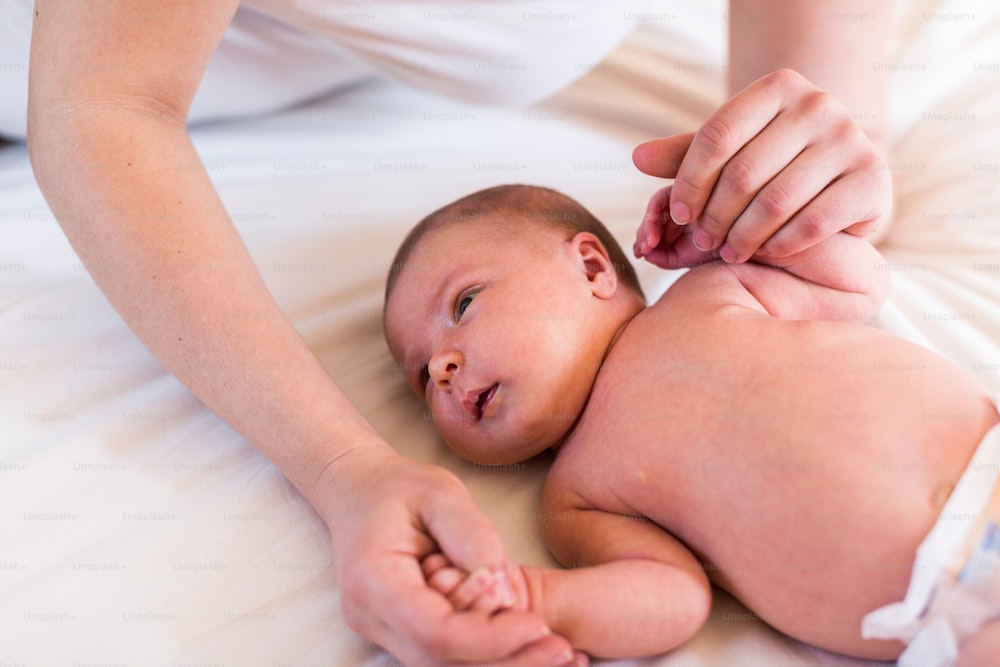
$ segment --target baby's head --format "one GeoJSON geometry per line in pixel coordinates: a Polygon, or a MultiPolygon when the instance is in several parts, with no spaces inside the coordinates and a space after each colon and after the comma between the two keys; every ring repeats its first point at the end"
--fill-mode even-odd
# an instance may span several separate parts
{"type": "Polygon", "coordinates": [[[562,442],[581,414],[601,364],[616,333],[645,303],[634,269],[608,230],[578,202],[550,189],[520,185],[503,185],[470,194],[432,213],[414,227],[401,245],[387,280],[384,325],[389,348],[414,391],[424,399],[445,442],[462,457],[478,463],[509,463],[527,459],[562,442]]]}

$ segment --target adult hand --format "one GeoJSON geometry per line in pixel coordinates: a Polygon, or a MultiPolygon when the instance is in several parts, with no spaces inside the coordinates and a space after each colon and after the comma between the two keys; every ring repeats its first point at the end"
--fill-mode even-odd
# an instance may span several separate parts
{"type": "Polygon", "coordinates": [[[410,667],[433,667],[486,661],[498,667],[548,667],[573,663],[573,649],[564,638],[552,635],[544,618],[526,611],[511,609],[487,616],[473,609],[457,611],[449,599],[428,585],[420,561],[433,552],[444,553],[449,561],[468,573],[486,568],[504,594],[515,594],[505,573],[510,565],[498,534],[455,476],[441,468],[409,460],[390,450],[361,446],[347,453],[327,468],[320,483],[321,511],[330,529],[346,621],[353,630],[385,648],[410,667]]]}
{"type": "Polygon", "coordinates": [[[724,103],[695,133],[679,134],[643,143],[633,152],[633,161],[640,170],[654,176],[675,179],[669,198],[669,213],[676,225],[691,225],[690,237],[698,249],[717,252],[727,262],[743,262],[757,253],[777,258],[797,253],[842,230],[858,236],[873,236],[887,226],[892,206],[891,176],[875,146],[842,105],[794,71],[785,69],[762,77],[724,103]]]}

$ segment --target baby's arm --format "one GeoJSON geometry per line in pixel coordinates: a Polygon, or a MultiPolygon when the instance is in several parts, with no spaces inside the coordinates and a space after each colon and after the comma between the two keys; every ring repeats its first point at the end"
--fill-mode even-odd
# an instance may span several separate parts
{"type": "Polygon", "coordinates": [[[473,609],[489,615],[512,607],[541,614],[556,633],[567,638],[574,647],[595,656],[617,658],[649,655],[670,650],[694,635],[705,621],[712,601],[706,574],[690,552],[662,529],[646,520],[590,509],[576,509],[544,514],[560,524],[543,529],[551,550],[570,570],[523,566],[509,574],[519,600],[503,600],[496,594],[488,572],[465,573],[452,565],[443,554],[435,553],[425,557],[421,564],[429,586],[448,598],[457,611],[473,609]]]}
{"type": "Polygon", "coordinates": [[[873,316],[889,292],[891,276],[880,253],[866,240],[841,231],[819,243],[791,256],[778,259],[756,256],[744,264],[718,264],[718,270],[730,271],[755,301],[751,306],[777,317],[788,319],[832,320],[864,322],[873,316]]]}
{"type": "Polygon", "coordinates": [[[542,506],[542,532],[549,550],[568,570],[524,566],[531,610],[544,616],[554,632],[567,638],[573,646],[595,656],[616,658],[650,655],[675,648],[693,636],[704,624],[711,606],[711,592],[707,576],[697,559],[685,546],[656,524],[644,519],[591,509],[574,494],[557,490],[547,482],[542,506]]]}

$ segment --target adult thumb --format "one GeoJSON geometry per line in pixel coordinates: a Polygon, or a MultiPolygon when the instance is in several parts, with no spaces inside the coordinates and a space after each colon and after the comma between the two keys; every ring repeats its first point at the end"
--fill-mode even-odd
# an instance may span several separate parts
{"type": "Polygon", "coordinates": [[[434,499],[423,508],[423,521],[432,539],[453,564],[468,572],[484,567],[496,571],[504,568],[508,562],[506,551],[499,533],[486,516],[475,504],[467,492],[446,494],[435,494],[434,499]]]}
{"type": "Polygon", "coordinates": [[[633,162],[639,170],[649,175],[664,178],[672,178],[676,177],[682,161],[696,133],[690,132],[689,133],[677,134],[644,142],[635,148],[632,155],[633,162]]]}

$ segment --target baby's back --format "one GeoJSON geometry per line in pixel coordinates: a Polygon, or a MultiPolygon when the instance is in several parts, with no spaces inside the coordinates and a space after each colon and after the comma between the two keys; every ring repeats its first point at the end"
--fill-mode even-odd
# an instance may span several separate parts
{"type": "Polygon", "coordinates": [[[599,376],[586,411],[553,467],[549,483],[568,485],[597,509],[649,517],[687,544],[702,561],[712,579],[777,628],[810,643],[844,652],[857,644],[861,615],[904,596],[916,550],[984,434],[998,420],[987,392],[974,378],[927,350],[865,325],[779,320],[738,307],[701,306],[678,290],[634,318],[612,350],[599,376]]]}

